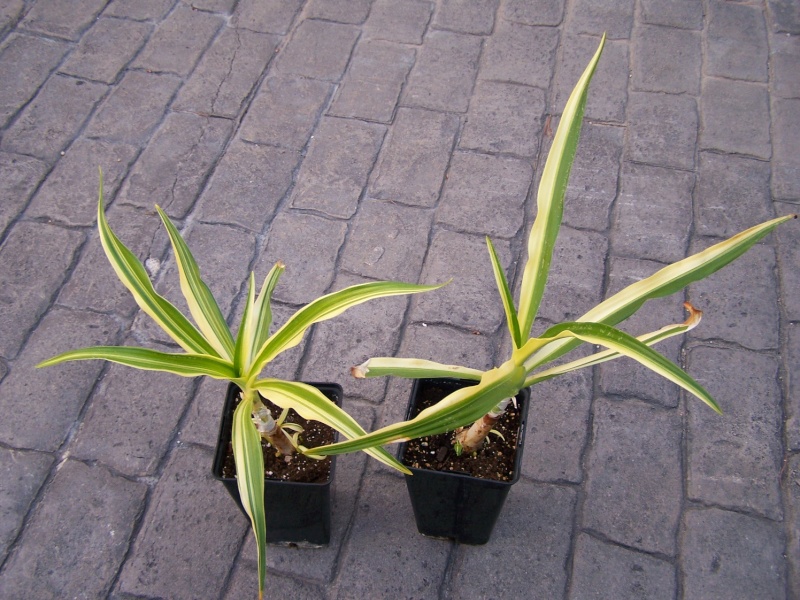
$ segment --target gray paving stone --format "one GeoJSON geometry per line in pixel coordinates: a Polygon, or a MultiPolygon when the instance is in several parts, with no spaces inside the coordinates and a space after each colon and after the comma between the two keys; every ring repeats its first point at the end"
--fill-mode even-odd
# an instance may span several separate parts
{"type": "MultiPolygon", "coordinates": [[[[632,396],[672,408],[678,405],[680,388],[669,381],[631,359],[619,358],[599,366],[599,387],[603,393],[624,396],[632,396]]],[[[616,327],[636,336],[657,330],[669,324],[683,322],[686,316],[682,306],[683,294],[679,293],[665,298],[651,300],[636,314],[616,327]]],[[[612,257],[609,263],[609,287],[606,298],[626,287],[651,275],[663,267],[661,264],[649,261],[612,257]]],[[[653,348],[673,362],[679,364],[680,358],[680,349],[685,338],[678,336],[658,343],[653,348]]]]}
{"type": "Polygon", "coordinates": [[[530,25],[548,25],[552,26],[560,24],[563,18],[564,10],[564,3],[558,0],[509,0],[503,4],[503,18],[509,21],[522,23],[530,25]]]}
{"type": "Polygon", "coordinates": [[[760,82],[766,82],[768,78],[768,56],[769,52],[766,25],[761,7],[736,4],[716,0],[710,3],[710,15],[707,33],[707,55],[705,71],[708,75],[760,82]]]}
{"type": "Polygon", "coordinates": [[[347,224],[313,215],[294,212],[288,212],[277,215],[271,224],[266,248],[257,259],[256,271],[266,273],[273,264],[280,260],[286,264],[286,271],[275,289],[273,296],[276,300],[293,304],[305,304],[314,300],[325,293],[333,281],[334,267],[339,251],[344,241],[347,224]]]}
{"type": "MultiPolygon", "coordinates": [[[[492,368],[496,363],[493,356],[495,351],[490,337],[473,332],[468,333],[443,326],[430,325],[426,323],[416,322],[411,324],[405,329],[402,344],[397,356],[410,357],[431,360],[445,364],[452,364],[485,370],[492,368]]],[[[401,401],[397,401],[402,407],[404,415],[408,402],[408,393],[401,401]]],[[[438,290],[427,294],[439,294],[438,290]]]]}
{"type": "Polygon", "coordinates": [[[7,416],[0,426],[0,438],[5,443],[16,447],[55,451],[61,444],[73,426],[104,364],[98,361],[80,363],[74,362],[39,370],[34,368],[36,364],[61,352],[93,345],[114,344],[120,327],[109,317],[86,312],[55,310],[47,314],[28,341],[25,348],[0,386],[0,405],[7,416]],[[24,414],[20,414],[17,408],[23,403],[27,408],[24,414]]]}
{"type": "MultiPolygon", "coordinates": [[[[539,316],[554,322],[574,320],[597,304],[602,300],[605,258],[608,252],[608,243],[605,237],[595,232],[578,230],[562,226],[553,253],[547,285],[539,311],[539,316]]],[[[524,269],[524,261],[519,268],[524,269]]]]}
{"type": "MultiPolygon", "coordinates": [[[[299,579],[295,579],[277,574],[270,570],[267,574],[266,584],[270,594],[278,597],[290,597],[296,600],[316,600],[325,597],[324,586],[307,582],[299,579]]],[[[234,568],[224,600],[236,600],[252,596],[258,585],[258,569],[255,561],[248,561],[240,559],[234,568]]]]}
{"type": "MultiPolygon", "coordinates": [[[[523,474],[537,481],[580,483],[583,478],[581,459],[589,433],[588,426],[592,396],[592,369],[584,369],[537,384],[531,388],[531,399],[522,469],[523,474]]],[[[586,355],[589,351],[585,348],[569,354],[571,359],[586,355]]]]}
{"type": "Polygon", "coordinates": [[[624,135],[623,128],[584,123],[578,150],[573,164],[564,202],[563,223],[571,227],[603,231],[608,229],[612,202],[616,199],[624,135]]]}
{"type": "Polygon", "coordinates": [[[369,13],[371,5],[371,0],[312,0],[307,5],[305,9],[307,18],[315,18],[345,23],[360,24],[364,22],[369,13]]]}
{"type": "Polygon", "coordinates": [[[180,80],[171,75],[133,71],[129,71],[99,109],[90,122],[85,132],[87,137],[98,137],[138,145],[142,144],[161,120],[174,94],[180,85],[180,80]]]}
{"type": "Polygon", "coordinates": [[[152,28],[149,24],[126,20],[101,18],[97,20],[90,30],[84,35],[75,50],[58,70],[63,73],[109,84],[114,82],[120,72],[137,53],[151,33],[152,28]]]}
{"type": "Polygon", "coordinates": [[[177,0],[137,0],[137,2],[129,2],[125,0],[112,0],[103,13],[104,16],[112,16],[126,18],[136,20],[147,20],[160,21],[169,11],[177,0]]]}
{"type": "Polygon", "coordinates": [[[0,588],[4,597],[13,598],[103,597],[107,594],[126,554],[137,516],[144,503],[146,486],[114,475],[101,466],[88,466],[73,460],[68,460],[62,464],[23,534],[19,544],[10,557],[0,588]]]}
{"type": "Polygon", "coordinates": [[[0,8],[0,36],[4,33],[5,29],[16,22],[21,16],[25,7],[24,0],[6,0],[0,8]]]}
{"type": "Polygon", "coordinates": [[[291,205],[295,208],[315,210],[331,217],[347,219],[356,212],[363,191],[380,149],[386,130],[384,126],[347,119],[325,117],[319,123],[297,176],[297,182],[292,195],[291,205]],[[348,149],[347,153],[342,152],[343,147],[348,149]]]}
{"type": "MultiPolygon", "coordinates": [[[[57,303],[80,310],[87,309],[103,313],[111,312],[124,316],[130,316],[137,306],[131,294],[119,281],[105,255],[98,236],[94,234],[88,243],[77,265],[67,281],[62,287],[58,297],[57,303]]],[[[141,212],[131,207],[113,206],[107,210],[107,218],[113,230],[128,248],[143,262],[150,258],[162,261],[168,244],[168,239],[160,220],[154,211],[141,212]]]]}
{"type": "Polygon", "coordinates": [[[138,370],[118,365],[111,365],[93,396],[76,437],[70,445],[71,456],[83,460],[100,462],[120,473],[131,477],[153,475],[168,448],[179,420],[189,400],[192,384],[191,380],[166,373],[138,370]]]}
{"type": "Polygon", "coordinates": [[[795,68],[800,60],[800,37],[783,34],[774,34],[769,37],[771,64],[773,75],[771,83],[772,94],[786,98],[800,98],[800,72],[795,68]]]}
{"type": "Polygon", "coordinates": [[[365,39],[357,45],[344,79],[338,90],[328,114],[345,117],[352,117],[387,123],[392,120],[398,97],[415,60],[415,51],[411,48],[390,42],[365,39]]]}
{"type": "Polygon", "coordinates": [[[363,28],[364,34],[371,38],[410,44],[422,44],[424,32],[430,19],[433,8],[430,2],[419,0],[408,0],[400,3],[389,0],[375,0],[363,28]]]}
{"type": "MultiPolygon", "coordinates": [[[[795,294],[787,293],[791,290],[800,289],[800,271],[795,266],[800,263],[800,238],[797,234],[798,221],[794,221],[783,226],[776,231],[777,245],[778,266],[779,270],[778,274],[781,296],[780,300],[787,318],[792,321],[800,321],[800,298],[795,294]]],[[[779,215],[798,214],[798,207],[793,204],[775,203],[779,215]]]]}
{"type": "Polygon", "coordinates": [[[454,597],[556,598],[563,594],[567,577],[565,566],[569,552],[571,527],[576,498],[575,492],[571,489],[519,481],[511,490],[488,545],[484,547],[460,545],[456,550],[461,560],[460,568],[453,575],[450,587],[454,597]],[[535,577],[513,577],[508,574],[531,569],[534,564],[535,577]]]}
{"type": "Polygon", "coordinates": [[[431,225],[432,214],[430,210],[404,206],[399,204],[371,199],[366,199],[360,203],[359,211],[353,221],[342,256],[341,268],[369,278],[416,282],[420,274],[424,257],[427,250],[428,233],[431,225]]]}
{"type": "Polygon", "coordinates": [[[290,74],[329,81],[338,81],[342,77],[360,31],[355,26],[314,20],[305,20],[298,26],[291,40],[279,54],[274,67],[279,73],[290,74]]]}
{"type": "Polygon", "coordinates": [[[403,105],[453,112],[467,112],[481,52],[481,39],[475,36],[443,31],[432,31],[426,36],[424,45],[412,70],[404,91],[402,101],[403,105]]]}
{"type": "Polygon", "coordinates": [[[669,600],[676,597],[677,591],[674,567],[667,562],[618,546],[605,543],[586,534],[580,534],[577,538],[574,558],[572,579],[569,596],[570,600],[588,600],[606,597],[627,600],[646,598],[654,600],[669,600]]]}
{"type": "Polygon", "coordinates": [[[572,11],[573,15],[569,23],[570,27],[575,29],[579,33],[586,33],[596,35],[605,31],[610,39],[624,38],[630,38],[634,17],[634,2],[630,0],[578,0],[573,7],[572,11]]]}
{"type": "Polygon", "coordinates": [[[199,217],[205,221],[230,224],[259,232],[272,217],[278,204],[284,196],[292,183],[292,174],[300,159],[298,152],[281,148],[248,144],[237,141],[230,146],[218,165],[212,178],[198,205],[199,217]]]}
{"type": "Polygon", "coordinates": [[[700,102],[701,117],[703,124],[700,140],[700,146],[705,149],[715,149],[723,152],[744,154],[767,160],[771,157],[769,119],[769,105],[768,90],[762,85],[744,82],[718,79],[708,79],[705,83],[700,102]]]}
{"type": "Polygon", "coordinates": [[[16,355],[31,329],[48,308],[53,296],[63,281],[78,249],[85,239],[82,233],[44,224],[21,222],[11,229],[0,250],[0,300],[5,318],[0,323],[0,355],[10,359],[16,355]]]}
{"type": "Polygon", "coordinates": [[[631,92],[627,109],[629,122],[627,158],[631,161],[681,169],[693,169],[698,131],[698,119],[695,99],[688,96],[667,95],[653,93],[631,92]]]}
{"type": "Polygon", "coordinates": [[[680,413],[650,406],[636,401],[617,402],[599,398],[594,405],[594,437],[588,460],[586,494],[583,512],[583,526],[603,534],[612,540],[632,548],[674,556],[677,551],[676,538],[679,522],[682,497],[681,453],[682,421],[680,413]]]}
{"type": "Polygon", "coordinates": [[[335,597],[339,600],[370,598],[400,598],[433,599],[438,598],[452,544],[423,537],[416,531],[404,481],[400,478],[378,474],[365,479],[359,494],[355,518],[336,581],[342,582],[335,597]],[[391,565],[391,567],[378,569],[375,565],[391,565]],[[384,517],[391,513],[390,519],[384,517]]]}
{"type": "Polygon", "coordinates": [[[0,52],[0,79],[5,83],[0,90],[0,127],[5,126],[11,117],[31,99],[70,48],[65,42],[13,33],[5,41],[4,46],[0,52]]]}
{"type": "Polygon", "coordinates": [[[502,20],[498,23],[496,35],[491,37],[486,46],[480,72],[481,79],[524,84],[547,89],[552,75],[560,32],[550,27],[534,27],[502,20]]]}
{"type": "Polygon", "coordinates": [[[736,156],[702,152],[700,154],[697,184],[695,194],[697,206],[697,218],[695,229],[696,234],[722,237],[728,237],[775,216],[770,196],[770,172],[769,163],[736,156]]]}
{"type": "Polygon", "coordinates": [[[683,590],[685,598],[745,600],[755,597],[773,600],[786,599],[786,570],[783,533],[777,524],[735,513],[712,508],[704,510],[688,510],[683,518],[684,550],[681,556],[680,568],[683,574],[683,590]]]}
{"type": "Polygon", "coordinates": [[[772,190],[774,196],[796,204],[800,203],[800,142],[795,134],[800,124],[800,99],[782,100],[777,98],[773,103],[774,159],[773,163],[772,190]]]}
{"type": "Polygon", "coordinates": [[[320,113],[328,98],[331,87],[328,83],[297,77],[269,77],[263,83],[250,106],[239,131],[239,136],[244,140],[300,150],[306,145],[320,113]]]}
{"type": "Polygon", "coordinates": [[[90,226],[96,222],[98,188],[99,184],[98,167],[103,170],[104,198],[113,198],[137,151],[133,146],[97,140],[78,139],[59,160],[37,192],[26,212],[26,216],[46,218],[72,226],[90,226]]]}
{"type": "Polygon", "coordinates": [[[225,119],[203,117],[195,114],[170,112],[155,133],[133,167],[119,195],[118,202],[152,210],[157,203],[173,218],[183,218],[193,207],[210,173],[222,152],[231,133],[233,124],[225,119]]]}
{"type": "MultiPolygon", "coordinates": [[[[379,404],[384,398],[387,378],[357,380],[350,375],[350,367],[357,365],[374,356],[392,356],[399,342],[403,319],[408,302],[406,296],[371,301],[353,308],[335,318],[316,327],[308,352],[308,357],[302,369],[302,379],[306,381],[337,381],[343,386],[346,399],[361,398],[379,404]]],[[[347,286],[366,283],[366,279],[350,275],[341,275],[336,278],[335,289],[341,289],[347,286]]]]}
{"type": "Polygon", "coordinates": [[[642,22],[651,24],[698,30],[703,28],[703,5],[693,0],[677,0],[670,2],[663,2],[659,0],[641,0],[641,18],[642,22]]]}
{"type": "MultiPolygon", "coordinates": [[[[607,41],[601,58],[592,81],[584,115],[588,119],[605,122],[624,123],[629,75],[628,42],[607,41]]],[[[561,44],[562,50],[557,62],[556,75],[554,82],[555,94],[553,109],[560,114],[569,96],[599,44],[598,38],[566,33],[561,44]]],[[[556,126],[551,125],[554,132],[556,126]]]]}
{"type": "Polygon", "coordinates": [[[750,351],[707,347],[698,347],[690,350],[688,372],[709,391],[723,410],[723,416],[718,415],[693,397],[688,401],[687,494],[689,498],[726,507],[756,512],[775,520],[782,519],[779,476],[782,464],[780,391],[778,385],[778,365],[772,357],[750,351]]]}
{"type": "Polygon", "coordinates": [[[458,117],[424,110],[403,108],[398,110],[393,127],[386,139],[369,191],[375,198],[395,201],[412,205],[430,207],[434,206],[438,198],[458,127],[458,117]]]}
{"type": "MultiPolygon", "coordinates": [[[[490,333],[503,323],[504,316],[502,305],[497,296],[496,286],[485,241],[482,237],[463,234],[443,230],[435,233],[430,243],[421,279],[423,283],[443,283],[452,278],[452,282],[440,290],[419,296],[412,304],[411,318],[415,321],[449,324],[483,333],[490,333]]],[[[494,245],[502,265],[511,265],[509,244],[502,240],[495,240],[494,245]]]]}
{"type": "Polygon", "coordinates": [[[796,4],[790,0],[768,0],[768,5],[772,29],[776,32],[783,32],[793,34],[800,34],[800,12],[796,4]]]}
{"type": "Polygon", "coordinates": [[[194,10],[189,6],[181,2],[157,28],[141,52],[133,63],[134,67],[150,71],[173,73],[184,77],[190,74],[200,57],[219,30],[223,23],[220,17],[205,12],[194,10]],[[192,36],[181,35],[181,32],[192,31],[192,36]]]}
{"type": "Polygon", "coordinates": [[[203,57],[191,77],[182,88],[172,107],[174,109],[234,118],[239,114],[246,98],[253,88],[272,56],[279,40],[276,36],[229,28],[225,28],[203,57]]]}
{"type": "Polygon", "coordinates": [[[785,495],[790,514],[787,526],[787,539],[786,552],[789,562],[789,572],[788,576],[789,582],[787,589],[789,597],[796,597],[800,589],[800,574],[798,570],[797,558],[800,554],[800,500],[800,456],[795,454],[789,458],[787,474],[785,481],[785,495]]]}
{"type": "MultiPolygon", "coordinates": [[[[793,365],[797,365],[800,360],[800,325],[791,323],[786,326],[787,332],[786,354],[784,359],[784,365],[787,383],[786,384],[788,392],[786,406],[786,421],[785,426],[787,446],[789,450],[796,451],[800,448],[800,379],[793,365]]],[[[800,504],[795,504],[795,511],[800,518],[800,504]]]]}
{"type": "Polygon", "coordinates": [[[105,0],[81,0],[77,3],[64,3],[57,0],[43,0],[35,3],[20,24],[22,28],[52,36],[77,41],[83,32],[88,28],[105,5],[105,0]]]}
{"type": "Polygon", "coordinates": [[[623,164],[621,176],[621,190],[616,205],[616,212],[612,229],[612,251],[614,255],[640,258],[668,263],[683,259],[686,255],[692,219],[692,189],[694,185],[694,175],[690,173],[657,167],[627,163],[623,164]]]}
{"type": "Polygon", "coordinates": [[[437,216],[438,222],[447,224],[459,230],[474,233],[483,233],[491,237],[513,238],[524,224],[524,204],[527,197],[533,175],[531,165],[518,159],[460,152],[455,152],[452,159],[437,216]]]}
{"type": "MultiPolygon", "coordinates": [[[[178,433],[180,442],[203,445],[211,448],[215,447],[218,438],[222,408],[227,390],[228,382],[205,377],[201,381],[197,388],[180,429],[178,433]]],[[[276,376],[273,371],[270,364],[270,376],[276,376]]]]}
{"type": "Polygon", "coordinates": [[[24,208],[42,178],[47,171],[47,165],[39,160],[29,157],[2,152],[0,152],[0,235],[24,208]]]}
{"type": "Polygon", "coordinates": [[[106,92],[107,88],[104,84],[91,83],[62,76],[53,76],[44,84],[35,98],[25,108],[11,127],[4,133],[1,146],[3,150],[32,155],[52,162],[75,136],[91,113],[96,104],[106,92]]]}
{"type": "Polygon", "coordinates": [[[265,33],[271,33],[284,34],[288,33],[298,11],[303,4],[302,0],[243,0],[237,4],[236,10],[230,23],[235,27],[265,33]]]}
{"type": "Polygon", "coordinates": [[[678,94],[683,93],[697,95],[700,91],[701,66],[702,58],[700,33],[668,27],[643,25],[634,31],[632,50],[632,85],[634,90],[678,94]]]}
{"type": "Polygon", "coordinates": [[[174,450],[154,491],[135,543],[133,552],[124,565],[117,584],[118,589],[123,593],[184,599],[220,596],[224,582],[234,562],[240,542],[249,525],[221,484],[213,479],[211,472],[212,453],[208,450],[195,447],[179,447],[174,450]],[[191,552],[176,552],[176,548],[190,548],[191,552]],[[196,548],[203,548],[203,552],[195,552],[196,548]]]}
{"type": "Polygon", "coordinates": [[[37,452],[27,452],[4,448],[0,448],[0,474],[6,483],[3,493],[0,497],[0,558],[5,559],[9,547],[21,528],[24,519],[36,495],[48,474],[54,459],[51,455],[37,452]]]}
{"type": "Polygon", "coordinates": [[[535,156],[538,148],[538,140],[542,126],[542,116],[545,111],[546,104],[543,92],[539,89],[513,84],[484,81],[479,81],[476,87],[460,143],[461,148],[478,150],[490,153],[510,153],[522,156],[535,156]]]}
{"type": "Polygon", "coordinates": [[[438,4],[432,22],[432,28],[482,35],[491,34],[494,26],[495,15],[498,5],[498,0],[445,0],[438,4]]]}
{"type": "MultiPolygon", "coordinates": [[[[707,280],[696,283],[689,287],[688,298],[695,306],[706,312],[702,325],[688,334],[694,338],[714,340],[719,339],[736,343],[748,348],[759,350],[777,348],[779,344],[778,321],[778,302],[775,275],[776,262],[774,249],[761,245],[757,245],[724,269],[707,280]]],[[[691,249],[692,254],[707,247],[711,243],[694,243],[691,249]]]]}

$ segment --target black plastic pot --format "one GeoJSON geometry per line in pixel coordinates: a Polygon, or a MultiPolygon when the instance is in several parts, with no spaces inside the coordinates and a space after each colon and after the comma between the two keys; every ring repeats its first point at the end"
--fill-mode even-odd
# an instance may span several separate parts
{"type": "MultiPolygon", "coordinates": [[[[529,388],[520,391],[516,397],[521,416],[512,480],[505,482],[479,478],[461,473],[436,471],[409,467],[413,474],[405,478],[419,533],[427,536],[450,539],[466,544],[478,545],[487,543],[511,487],[519,479],[530,393],[529,388]]],[[[475,382],[453,379],[421,379],[414,382],[406,418],[412,418],[417,412],[416,407],[418,395],[428,387],[443,388],[447,394],[464,387],[475,385],[475,382]]],[[[402,463],[407,443],[402,443],[399,457],[402,463]]]]}
{"type": "MultiPolygon", "coordinates": [[[[330,488],[334,473],[335,461],[331,461],[330,477],[326,483],[307,483],[265,479],[265,501],[267,542],[273,544],[294,544],[310,547],[327,545],[330,540],[331,521],[330,502],[330,488]]],[[[246,515],[241,500],[236,479],[222,476],[224,461],[231,438],[234,404],[240,389],[231,383],[228,388],[213,465],[213,476],[222,482],[241,510],[246,515]]],[[[307,383],[318,389],[333,402],[341,406],[343,391],[341,385],[330,383],[307,383]]]]}

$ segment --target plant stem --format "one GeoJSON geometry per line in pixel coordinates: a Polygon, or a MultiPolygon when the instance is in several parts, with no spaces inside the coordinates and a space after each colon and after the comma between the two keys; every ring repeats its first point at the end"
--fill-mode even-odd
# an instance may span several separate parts
{"type": "Polygon", "coordinates": [[[273,418],[269,410],[259,401],[259,405],[254,412],[253,417],[254,424],[263,438],[264,438],[275,448],[279,455],[283,455],[288,457],[294,455],[295,449],[290,440],[284,431],[273,418]]]}
{"type": "Polygon", "coordinates": [[[462,449],[463,453],[470,454],[478,450],[489,433],[504,414],[507,406],[512,398],[506,398],[497,405],[493,410],[482,417],[472,424],[469,428],[464,430],[457,434],[456,438],[462,449]]]}

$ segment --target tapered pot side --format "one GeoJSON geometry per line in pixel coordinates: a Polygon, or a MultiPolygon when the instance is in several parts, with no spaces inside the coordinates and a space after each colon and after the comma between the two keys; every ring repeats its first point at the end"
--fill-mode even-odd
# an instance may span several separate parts
{"type": "MultiPolygon", "coordinates": [[[[329,545],[331,527],[330,490],[334,474],[335,460],[331,460],[329,479],[322,483],[311,483],[277,480],[266,477],[264,486],[267,544],[294,544],[309,547],[329,545]]],[[[212,469],[214,477],[222,482],[243,513],[247,516],[242,504],[236,478],[223,476],[224,464],[231,440],[233,415],[240,390],[235,384],[230,384],[227,392],[212,469]]],[[[338,406],[342,405],[343,389],[337,383],[307,383],[317,389],[338,406]]]]}
{"type": "MultiPolygon", "coordinates": [[[[405,459],[408,443],[402,443],[400,450],[400,460],[414,473],[405,479],[419,532],[426,536],[451,539],[461,543],[477,545],[487,543],[512,485],[519,480],[530,393],[528,388],[517,393],[516,400],[520,413],[520,419],[513,465],[513,474],[507,482],[480,478],[462,473],[417,468],[408,464],[405,459]]],[[[458,389],[476,384],[475,382],[453,379],[419,379],[414,382],[409,403],[406,419],[412,418],[417,412],[418,399],[424,390],[435,387],[443,389],[445,396],[458,389]]]]}

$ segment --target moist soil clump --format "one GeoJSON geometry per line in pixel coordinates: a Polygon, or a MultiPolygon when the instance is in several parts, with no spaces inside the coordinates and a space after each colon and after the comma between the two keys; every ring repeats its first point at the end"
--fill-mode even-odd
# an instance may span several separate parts
{"type": "MultiPolygon", "coordinates": [[[[436,471],[446,471],[462,473],[480,478],[502,481],[511,481],[514,476],[513,469],[521,416],[520,408],[512,402],[494,428],[502,435],[503,439],[494,434],[490,434],[481,448],[472,455],[456,455],[453,444],[456,432],[451,432],[414,439],[408,442],[401,461],[405,466],[436,471]]],[[[412,418],[424,409],[434,405],[452,391],[436,386],[425,386],[418,396],[418,402],[412,418]]]]}
{"type": "MultiPolygon", "coordinates": [[[[265,469],[265,475],[266,479],[310,483],[326,483],[330,477],[331,463],[331,458],[327,457],[321,460],[312,459],[300,453],[295,453],[287,463],[286,456],[278,456],[275,450],[267,441],[262,438],[261,443],[265,469]]],[[[299,443],[307,448],[311,448],[334,443],[336,432],[328,426],[317,421],[309,421],[299,416],[294,410],[289,410],[285,423],[295,423],[302,427],[303,431],[299,437],[299,443]]],[[[226,452],[222,475],[227,478],[232,478],[236,476],[236,470],[232,446],[229,442],[226,452]]],[[[279,417],[282,410],[271,402],[262,398],[263,403],[270,411],[275,420],[279,417]]],[[[241,399],[240,394],[235,401],[234,408],[238,405],[241,399]]]]}

